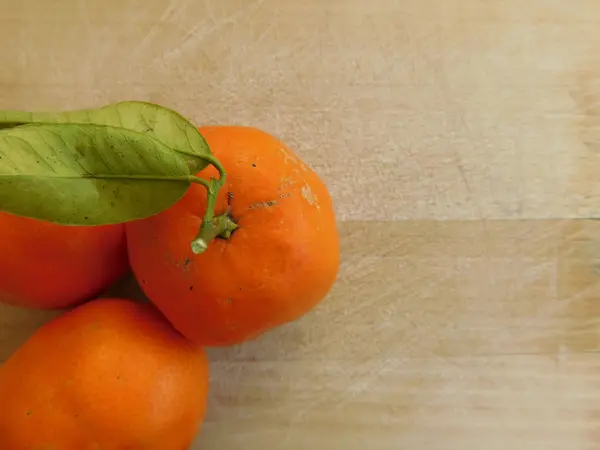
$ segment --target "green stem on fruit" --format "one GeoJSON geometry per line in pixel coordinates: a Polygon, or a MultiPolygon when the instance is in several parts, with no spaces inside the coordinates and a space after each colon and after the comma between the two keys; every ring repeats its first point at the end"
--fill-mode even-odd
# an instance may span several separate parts
{"type": "Polygon", "coordinates": [[[208,181],[198,177],[193,177],[195,182],[204,186],[207,191],[207,204],[205,213],[199,233],[191,243],[191,248],[194,254],[200,254],[207,250],[209,244],[215,237],[229,238],[237,226],[231,217],[227,215],[222,215],[214,218],[214,214],[217,198],[220,188],[224,185],[226,178],[226,172],[218,159],[211,155],[203,155],[200,157],[215,167],[219,173],[219,179],[212,178],[208,181]]]}

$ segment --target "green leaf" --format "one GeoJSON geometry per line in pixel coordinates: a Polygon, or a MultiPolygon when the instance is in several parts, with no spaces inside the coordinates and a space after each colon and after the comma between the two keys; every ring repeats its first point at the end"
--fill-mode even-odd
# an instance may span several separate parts
{"type": "Polygon", "coordinates": [[[186,160],[171,148],[152,136],[128,129],[96,124],[30,124],[0,130],[0,210],[22,216],[68,225],[98,225],[120,223],[151,216],[169,207],[181,198],[193,180],[186,160]]]}
{"type": "Polygon", "coordinates": [[[178,113],[165,107],[147,102],[135,101],[124,101],[92,109],[51,112],[0,111],[0,128],[9,128],[30,123],[90,123],[124,128],[143,133],[160,141],[164,144],[187,156],[191,169],[194,173],[205,168],[208,164],[201,156],[212,154],[205,140],[196,127],[178,113]]]}

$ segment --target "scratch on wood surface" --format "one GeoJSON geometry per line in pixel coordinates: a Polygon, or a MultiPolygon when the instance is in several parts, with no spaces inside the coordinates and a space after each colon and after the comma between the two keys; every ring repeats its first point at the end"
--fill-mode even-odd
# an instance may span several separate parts
{"type": "MultiPolygon", "coordinates": [[[[95,62],[98,60],[99,53],[94,53],[94,55],[86,54],[82,56],[83,62],[80,66],[86,73],[88,79],[93,80],[96,66],[95,62]]],[[[85,29],[89,30],[93,29],[90,19],[90,15],[88,2],[85,0],[79,0],[79,9],[81,13],[80,21],[85,25],[85,29]]],[[[49,56],[51,64],[55,74],[60,76],[62,74],[62,70],[56,60],[56,54],[52,52],[49,56]]]]}
{"type": "Polygon", "coordinates": [[[258,46],[262,43],[263,39],[267,36],[275,29],[277,22],[275,21],[271,21],[263,30],[256,40],[255,40],[253,45],[258,46]]]}
{"type": "MultiPolygon", "coordinates": [[[[195,26],[183,35],[180,44],[173,48],[152,61],[150,65],[162,65],[170,60],[179,56],[190,48],[195,48],[205,40],[209,36],[228,25],[235,25],[242,19],[249,14],[259,9],[266,0],[257,0],[237,10],[228,16],[222,19],[217,19],[213,16],[211,24],[207,27],[206,23],[202,22],[195,26]]],[[[207,4],[207,9],[210,10],[210,4],[207,4]]]]}
{"type": "Polygon", "coordinates": [[[310,402],[302,408],[298,410],[290,420],[292,424],[303,420],[311,412],[324,405],[331,404],[335,404],[335,409],[340,409],[346,404],[358,395],[368,390],[387,371],[398,368],[406,359],[389,358],[385,360],[380,360],[370,361],[367,369],[357,368],[354,374],[356,380],[352,381],[348,380],[342,391],[332,391],[330,390],[321,392],[310,402]]]}
{"type": "Polygon", "coordinates": [[[367,391],[388,371],[395,371],[407,360],[405,359],[390,358],[380,362],[379,364],[371,368],[365,376],[361,377],[356,381],[350,384],[345,388],[341,398],[339,398],[336,405],[336,410],[345,406],[350,400],[358,395],[367,391]]]}
{"type": "Polygon", "coordinates": [[[81,13],[81,18],[80,16],[81,21],[85,23],[87,30],[91,29],[90,18],[89,10],[87,1],[85,0],[80,0],[79,4],[81,13]]]}
{"type": "Polygon", "coordinates": [[[153,41],[165,23],[169,22],[171,19],[177,15],[177,11],[182,8],[182,2],[179,0],[171,0],[167,5],[159,18],[150,29],[144,37],[137,48],[138,52],[144,49],[147,45],[153,41]]]}

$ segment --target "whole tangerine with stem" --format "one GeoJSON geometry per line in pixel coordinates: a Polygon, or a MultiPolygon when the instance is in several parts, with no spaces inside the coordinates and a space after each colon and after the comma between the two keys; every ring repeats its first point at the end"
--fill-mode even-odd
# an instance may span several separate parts
{"type": "MultiPolygon", "coordinates": [[[[340,263],[338,230],[331,196],[324,182],[290,149],[277,138],[257,128],[240,126],[208,126],[199,128],[217,161],[221,163],[220,174],[227,173],[217,194],[207,197],[202,186],[194,184],[176,204],[152,217],[127,223],[126,230],[130,263],[134,274],[145,294],[181,333],[198,344],[210,346],[228,346],[251,340],[274,328],[298,319],[316,307],[328,295],[336,280],[340,263]],[[214,215],[204,213],[214,208],[214,215]]],[[[206,168],[196,176],[214,182],[219,165],[206,168]]]]}

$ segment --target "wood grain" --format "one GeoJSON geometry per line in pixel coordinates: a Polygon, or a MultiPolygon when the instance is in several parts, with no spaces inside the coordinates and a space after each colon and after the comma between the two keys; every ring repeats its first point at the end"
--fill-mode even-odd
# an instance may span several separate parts
{"type": "MultiPolygon", "coordinates": [[[[600,223],[589,219],[600,216],[600,4],[595,0],[328,0],[103,1],[23,0],[2,5],[0,37],[6,44],[0,54],[0,104],[1,108],[46,109],[84,107],[130,98],[154,101],[173,107],[199,124],[241,123],[260,127],[281,137],[324,177],[335,201],[343,241],[340,279],[331,294],[315,312],[254,342],[229,349],[211,350],[212,382],[209,416],[194,449],[261,449],[267,446],[289,450],[316,448],[389,450],[400,448],[428,450],[524,448],[530,450],[599,448],[600,442],[600,223]]],[[[7,358],[51,313],[27,312],[4,306],[0,307],[0,360],[7,358]]]]}

